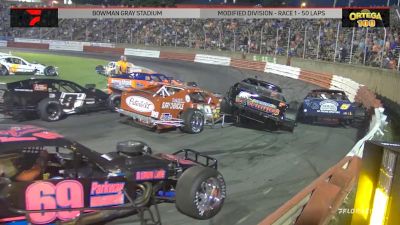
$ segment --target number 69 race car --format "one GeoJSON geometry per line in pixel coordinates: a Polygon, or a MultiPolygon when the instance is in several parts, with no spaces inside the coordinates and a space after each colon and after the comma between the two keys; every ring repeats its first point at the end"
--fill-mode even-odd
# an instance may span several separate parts
{"type": "Polygon", "coordinates": [[[138,141],[127,141],[118,143],[116,151],[104,154],[91,150],[76,142],[68,140],[58,134],[38,127],[27,125],[8,125],[2,124],[0,130],[0,223],[11,224],[83,224],[92,224],[109,221],[113,219],[138,214],[143,222],[144,211],[151,213],[152,208],[156,210],[155,214],[159,222],[159,214],[157,205],[161,203],[175,203],[177,210],[190,217],[202,220],[211,218],[219,212],[223,205],[226,194],[225,182],[222,176],[217,170],[217,160],[192,150],[184,149],[171,154],[158,153],[154,155],[148,145],[138,141]]]}
{"type": "Polygon", "coordinates": [[[23,59],[19,57],[8,54],[0,53],[0,76],[13,75],[38,75],[53,76],[57,76],[58,74],[57,68],[53,66],[47,66],[42,64],[36,63],[30,63],[23,59]]]}

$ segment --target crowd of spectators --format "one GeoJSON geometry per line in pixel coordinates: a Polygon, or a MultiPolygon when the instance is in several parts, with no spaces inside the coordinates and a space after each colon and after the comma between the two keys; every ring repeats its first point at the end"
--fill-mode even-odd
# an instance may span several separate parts
{"type": "Polygon", "coordinates": [[[272,56],[278,55],[366,65],[391,69],[399,69],[398,64],[400,49],[400,15],[398,9],[393,8],[391,28],[376,28],[370,29],[362,28],[346,28],[341,26],[341,20],[328,19],[314,20],[284,19],[280,20],[274,19],[129,19],[60,19],[58,28],[25,29],[17,28],[9,28],[7,24],[6,8],[0,5],[2,22],[0,28],[0,38],[12,38],[16,37],[82,41],[130,44],[156,46],[167,46],[227,51],[240,51],[244,53],[254,53],[272,56]]]}

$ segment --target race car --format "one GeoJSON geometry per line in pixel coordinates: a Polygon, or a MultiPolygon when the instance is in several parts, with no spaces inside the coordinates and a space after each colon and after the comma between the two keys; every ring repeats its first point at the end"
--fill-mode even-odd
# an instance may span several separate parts
{"type": "Polygon", "coordinates": [[[16,120],[24,120],[36,116],[45,121],[56,121],[62,119],[65,115],[93,111],[103,110],[107,109],[107,104],[108,95],[100,90],[95,89],[95,85],[89,84],[84,87],[70,81],[58,79],[49,79],[42,78],[38,79],[29,79],[8,83],[0,83],[0,112],[11,116],[16,120]]]}
{"type": "MultiPolygon", "coordinates": [[[[113,61],[110,61],[106,66],[100,65],[96,66],[95,69],[98,74],[103,75],[108,77],[116,75],[117,66],[117,62],[113,61]]],[[[128,69],[127,74],[139,72],[144,73],[154,73],[156,72],[152,70],[144,67],[134,65],[133,63],[128,63],[128,69]]]]}
{"type": "Polygon", "coordinates": [[[115,151],[103,154],[90,149],[74,141],[68,140],[59,134],[39,127],[28,125],[7,125],[1,124],[0,132],[0,224],[102,224],[113,219],[134,215],[138,215],[142,223],[150,221],[160,221],[158,207],[151,207],[162,203],[174,203],[178,211],[192,218],[202,220],[211,218],[217,214],[223,206],[226,195],[226,187],[224,179],[217,169],[218,160],[189,149],[183,149],[171,154],[153,153],[151,148],[143,142],[137,141],[126,141],[118,143],[115,151]],[[155,208],[151,215],[157,218],[147,218],[145,212],[150,212],[155,208]]]}
{"type": "Polygon", "coordinates": [[[298,103],[294,101],[290,103],[287,102],[282,93],[282,89],[278,86],[265,81],[253,78],[247,78],[233,85],[229,90],[221,105],[222,111],[233,115],[234,122],[239,125],[244,124],[249,120],[257,122],[266,125],[266,129],[275,130],[281,127],[293,131],[296,124],[298,107],[298,103]]]}
{"type": "Polygon", "coordinates": [[[136,72],[129,74],[115,75],[108,78],[108,92],[110,96],[108,100],[109,109],[113,111],[120,106],[121,94],[123,90],[130,89],[141,89],[148,88],[155,85],[162,84],[183,85],[194,86],[198,85],[194,82],[188,82],[186,83],[182,81],[174,79],[163,74],[157,73],[152,73],[136,72]]]}
{"type": "Polygon", "coordinates": [[[221,96],[201,89],[197,87],[185,86],[164,85],[160,84],[146,89],[125,91],[121,95],[121,107],[116,110],[121,114],[130,117],[135,122],[157,130],[166,129],[176,127],[180,128],[184,132],[194,134],[202,132],[204,128],[205,123],[217,121],[221,118],[220,107],[221,96]]]}
{"type": "Polygon", "coordinates": [[[36,63],[30,63],[20,57],[15,56],[8,54],[0,54],[0,76],[15,75],[38,75],[53,76],[57,76],[58,74],[58,70],[56,67],[52,66],[47,66],[42,64],[36,63]]]}
{"type": "Polygon", "coordinates": [[[299,117],[303,122],[310,123],[337,123],[347,125],[351,124],[356,121],[364,120],[366,116],[366,110],[362,108],[359,104],[353,103],[349,100],[345,92],[340,90],[316,89],[309,92],[302,103],[300,112],[299,117]]]}

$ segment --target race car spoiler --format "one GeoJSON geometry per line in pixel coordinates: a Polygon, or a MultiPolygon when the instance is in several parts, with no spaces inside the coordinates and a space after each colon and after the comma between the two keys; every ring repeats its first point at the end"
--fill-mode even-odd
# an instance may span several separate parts
{"type": "Polygon", "coordinates": [[[207,167],[211,167],[212,168],[217,169],[218,165],[218,163],[217,159],[214,158],[206,155],[204,155],[196,151],[189,149],[182,149],[172,154],[187,160],[188,160],[200,165],[207,167]]]}

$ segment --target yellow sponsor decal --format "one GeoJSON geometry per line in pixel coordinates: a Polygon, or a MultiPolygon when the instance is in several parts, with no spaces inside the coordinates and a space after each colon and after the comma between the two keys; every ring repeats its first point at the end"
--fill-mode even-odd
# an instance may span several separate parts
{"type": "Polygon", "coordinates": [[[10,70],[9,72],[12,73],[16,73],[18,69],[19,65],[17,64],[11,64],[9,71],[10,70]]]}

